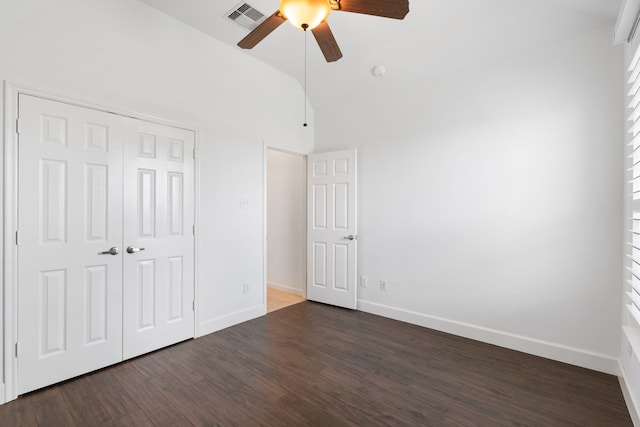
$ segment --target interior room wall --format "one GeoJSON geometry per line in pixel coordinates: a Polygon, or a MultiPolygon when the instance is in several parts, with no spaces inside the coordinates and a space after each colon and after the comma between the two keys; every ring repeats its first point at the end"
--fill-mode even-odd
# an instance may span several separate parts
{"type": "Polygon", "coordinates": [[[300,155],[269,149],[267,153],[267,286],[290,292],[303,295],[306,282],[306,158],[300,155]]]}
{"type": "MultiPolygon", "coordinates": [[[[622,194],[623,154],[620,142],[623,138],[622,48],[612,46],[612,27],[603,27],[512,52],[418,80],[419,69],[400,70],[387,63],[388,74],[366,100],[356,99],[326,108],[316,108],[316,152],[357,147],[359,160],[358,221],[358,273],[368,277],[368,286],[358,288],[360,309],[607,372],[617,373],[620,336],[622,194]],[[387,280],[387,291],[380,291],[379,280],[387,280]]],[[[451,55],[464,55],[464,45],[451,55]]]]}
{"type": "MultiPolygon", "coordinates": [[[[197,314],[196,334],[201,335],[265,313],[263,287],[265,281],[263,263],[264,209],[263,205],[264,145],[304,153],[311,151],[313,144],[313,128],[300,127],[300,100],[303,95],[299,83],[278,71],[137,1],[125,0],[71,0],[37,1],[26,0],[18,2],[3,2],[0,11],[0,78],[14,85],[77,101],[179,122],[197,130],[198,138],[199,201],[197,207],[197,314]],[[245,282],[250,283],[250,292],[245,294],[242,287],[245,282]],[[241,198],[247,202],[241,208],[241,198]]],[[[309,105],[308,114],[312,117],[314,112],[309,105]]]]}

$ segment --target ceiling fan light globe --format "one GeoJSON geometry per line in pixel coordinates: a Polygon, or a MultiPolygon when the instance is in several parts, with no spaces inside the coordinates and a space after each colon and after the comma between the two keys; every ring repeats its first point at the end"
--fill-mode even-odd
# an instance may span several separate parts
{"type": "Polygon", "coordinates": [[[328,0],[280,0],[279,12],[298,29],[310,30],[316,27],[327,18],[331,10],[331,8],[328,0]]]}

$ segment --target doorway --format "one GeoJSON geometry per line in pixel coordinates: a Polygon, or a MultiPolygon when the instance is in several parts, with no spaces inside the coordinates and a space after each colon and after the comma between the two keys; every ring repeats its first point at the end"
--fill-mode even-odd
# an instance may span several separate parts
{"type": "Polygon", "coordinates": [[[267,312],[271,312],[306,300],[306,215],[306,156],[267,148],[266,153],[267,247],[267,312]]]}

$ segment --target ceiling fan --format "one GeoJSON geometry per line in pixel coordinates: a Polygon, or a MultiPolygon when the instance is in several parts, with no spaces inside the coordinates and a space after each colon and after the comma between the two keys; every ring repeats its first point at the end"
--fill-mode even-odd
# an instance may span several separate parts
{"type": "Polygon", "coordinates": [[[343,55],[326,20],[332,10],[370,15],[403,20],[409,11],[409,0],[280,0],[279,10],[266,19],[237,44],[244,49],[251,49],[288,19],[297,28],[304,30],[311,30],[327,62],[333,62],[339,60],[343,55]]]}

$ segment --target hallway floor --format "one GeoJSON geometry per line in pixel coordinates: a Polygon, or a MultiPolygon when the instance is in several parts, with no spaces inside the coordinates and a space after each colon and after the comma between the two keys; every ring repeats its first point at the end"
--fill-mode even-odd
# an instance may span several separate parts
{"type": "Polygon", "coordinates": [[[275,288],[267,287],[267,314],[277,310],[299,303],[305,300],[301,295],[284,291],[275,288]]]}

